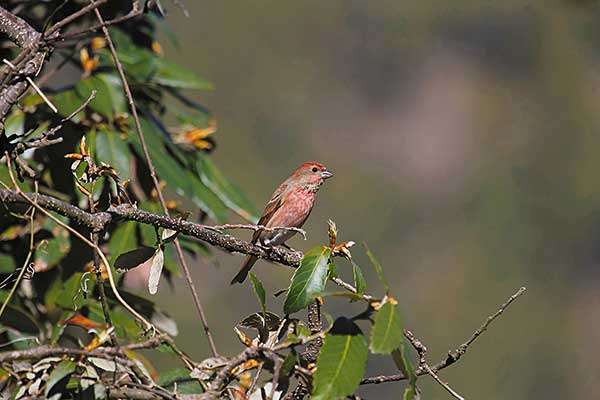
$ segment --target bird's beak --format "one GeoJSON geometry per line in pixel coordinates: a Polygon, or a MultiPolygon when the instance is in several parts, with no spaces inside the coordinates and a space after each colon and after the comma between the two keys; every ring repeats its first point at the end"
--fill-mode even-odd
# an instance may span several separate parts
{"type": "Polygon", "coordinates": [[[333,177],[334,174],[331,172],[327,170],[323,170],[321,173],[321,178],[323,179],[327,179],[333,177]]]}

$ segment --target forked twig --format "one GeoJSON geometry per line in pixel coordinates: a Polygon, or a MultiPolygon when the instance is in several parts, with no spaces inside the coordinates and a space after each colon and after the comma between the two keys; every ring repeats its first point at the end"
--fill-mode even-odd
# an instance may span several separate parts
{"type": "Polygon", "coordinates": [[[119,303],[145,325],[144,331],[154,331],[157,329],[126,302],[121,296],[117,288],[110,265],[106,257],[100,248],[76,230],[63,222],[32,200],[28,195],[21,191],[12,172],[11,160],[7,152],[6,155],[6,160],[10,179],[15,188],[15,191],[27,201],[31,205],[41,212],[60,226],[73,234],[81,240],[88,246],[96,251],[102,262],[105,266],[109,280],[110,285],[113,292],[119,303]]]}
{"type": "MultiPolygon", "coordinates": [[[[510,296],[506,302],[502,304],[496,312],[488,317],[486,319],[482,324],[471,336],[467,341],[462,344],[454,351],[449,351],[447,357],[443,360],[432,366],[431,365],[431,370],[436,373],[441,370],[457,362],[467,351],[469,347],[482,333],[486,331],[490,324],[504,312],[512,302],[525,293],[526,289],[525,287],[521,287],[514,294],[510,296]]],[[[365,378],[361,381],[361,385],[368,384],[377,384],[389,382],[400,381],[408,379],[405,375],[401,374],[395,375],[384,375],[365,378]]],[[[421,367],[415,372],[418,376],[430,373],[421,367]]]]}

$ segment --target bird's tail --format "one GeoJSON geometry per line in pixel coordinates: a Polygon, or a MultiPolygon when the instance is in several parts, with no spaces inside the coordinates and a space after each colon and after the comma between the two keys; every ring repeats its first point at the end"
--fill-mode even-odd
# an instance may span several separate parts
{"type": "Polygon", "coordinates": [[[255,256],[248,256],[242,267],[235,277],[232,279],[231,284],[232,285],[236,283],[243,283],[252,267],[256,262],[258,258],[255,256]]]}

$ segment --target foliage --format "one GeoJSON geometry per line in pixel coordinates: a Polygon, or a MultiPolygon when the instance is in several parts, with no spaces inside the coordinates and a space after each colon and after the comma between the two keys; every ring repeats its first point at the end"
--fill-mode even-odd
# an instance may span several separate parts
{"type": "MultiPolygon", "coordinates": [[[[385,290],[380,296],[367,294],[367,282],[349,250],[355,242],[338,242],[338,228],[329,221],[329,242],[305,252],[293,274],[281,312],[268,309],[268,292],[259,277],[250,272],[250,281],[258,302],[257,310],[233,327],[244,347],[236,358],[214,357],[195,363],[179,350],[171,337],[177,334],[177,324],[149,297],[157,292],[160,282],[179,273],[174,248],[177,232],[138,220],[118,221],[94,232],[85,231],[64,216],[54,216],[25,195],[30,202],[27,206],[4,205],[0,214],[0,271],[6,278],[1,287],[0,338],[3,348],[32,351],[0,366],[1,397],[105,398],[107,391],[116,390],[123,398],[133,394],[127,390],[141,390],[147,398],[207,392],[214,397],[229,397],[233,393],[260,399],[268,393],[278,399],[296,389],[311,390],[314,399],[338,399],[354,394],[363,379],[369,353],[390,356],[409,383],[404,398],[417,398],[416,373],[408,351],[398,301],[392,297],[381,265],[367,247],[365,252],[385,290]],[[339,316],[330,327],[322,328],[320,308],[331,295],[366,305],[360,314],[339,316]],[[171,352],[180,358],[185,368],[157,371],[138,350],[143,349],[171,352]],[[292,314],[308,309],[311,316],[307,324],[292,314]],[[353,286],[341,280],[345,267],[351,268],[353,286]],[[327,292],[333,281],[347,291],[327,292]],[[111,287],[115,276],[120,290],[111,287]]],[[[234,215],[251,223],[257,220],[256,210],[236,184],[226,177],[210,157],[215,145],[216,120],[205,107],[187,99],[185,90],[210,90],[213,86],[186,67],[165,58],[156,39],[158,29],[169,30],[157,6],[130,15],[131,4],[119,1],[100,9],[106,18],[125,18],[108,28],[136,104],[144,141],[137,135],[137,125],[107,39],[96,34],[75,35],[55,50],[76,73],[57,72],[66,83],[59,88],[42,86],[49,99],[30,93],[13,106],[5,122],[2,142],[6,163],[0,166],[0,183],[13,191],[43,192],[92,214],[115,210],[123,204],[162,216],[160,201],[163,188],[168,209],[182,220],[221,224],[234,215]],[[145,147],[163,187],[154,187],[145,147]],[[57,114],[49,112],[49,102],[58,108],[57,114]],[[59,131],[60,141],[51,139],[59,131]]],[[[55,8],[52,2],[40,2],[34,12],[21,9],[15,0],[7,9],[17,9],[35,28],[49,29],[88,3],[69,2],[55,8]]],[[[207,256],[211,251],[203,242],[181,235],[181,246],[192,256],[207,256]]],[[[68,23],[65,34],[95,25],[94,12],[86,12],[68,23]]],[[[18,61],[20,50],[1,41],[5,58],[18,61]]]]}

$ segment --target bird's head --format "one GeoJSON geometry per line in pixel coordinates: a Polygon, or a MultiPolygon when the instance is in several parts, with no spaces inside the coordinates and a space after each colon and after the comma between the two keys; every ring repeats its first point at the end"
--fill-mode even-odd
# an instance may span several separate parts
{"type": "Polygon", "coordinates": [[[300,183],[301,185],[311,189],[318,189],[323,182],[333,176],[333,173],[328,170],[324,165],[316,162],[305,162],[299,167],[295,171],[292,176],[296,182],[300,183]]]}

